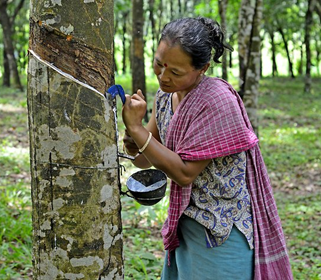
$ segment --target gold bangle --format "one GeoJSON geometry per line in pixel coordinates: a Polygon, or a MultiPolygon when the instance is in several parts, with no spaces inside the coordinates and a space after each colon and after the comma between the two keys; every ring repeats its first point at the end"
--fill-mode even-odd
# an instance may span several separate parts
{"type": "Polygon", "coordinates": [[[139,153],[143,153],[144,151],[147,147],[152,137],[152,133],[150,132],[149,131],[149,135],[145,143],[142,148],[139,149],[139,153]]]}

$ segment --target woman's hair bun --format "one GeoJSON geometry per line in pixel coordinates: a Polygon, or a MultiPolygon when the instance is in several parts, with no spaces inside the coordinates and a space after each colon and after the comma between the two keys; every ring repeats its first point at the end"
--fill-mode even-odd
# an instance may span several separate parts
{"type": "Polygon", "coordinates": [[[224,34],[219,23],[216,21],[209,18],[202,17],[198,17],[197,20],[207,27],[207,28],[209,32],[209,39],[211,44],[215,51],[215,53],[213,59],[215,62],[219,62],[219,58],[223,55],[224,51],[225,48],[233,52],[233,48],[228,44],[224,42],[224,34]]]}

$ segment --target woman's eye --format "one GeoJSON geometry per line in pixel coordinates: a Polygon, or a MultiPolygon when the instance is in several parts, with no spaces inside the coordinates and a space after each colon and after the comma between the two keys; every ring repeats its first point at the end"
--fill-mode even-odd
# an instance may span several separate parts
{"type": "Polygon", "coordinates": [[[175,76],[179,76],[180,75],[174,72],[172,72],[175,76]]]}

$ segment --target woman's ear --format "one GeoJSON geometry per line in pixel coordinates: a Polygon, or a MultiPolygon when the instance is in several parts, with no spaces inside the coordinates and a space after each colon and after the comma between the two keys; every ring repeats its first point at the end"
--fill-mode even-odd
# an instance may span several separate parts
{"type": "Polygon", "coordinates": [[[202,75],[205,74],[205,73],[208,69],[210,65],[210,63],[207,63],[206,66],[205,64],[201,70],[201,73],[202,75]]]}

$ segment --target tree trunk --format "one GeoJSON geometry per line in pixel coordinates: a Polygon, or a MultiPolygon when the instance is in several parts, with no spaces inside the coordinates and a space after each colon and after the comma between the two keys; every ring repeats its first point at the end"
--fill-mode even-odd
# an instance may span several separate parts
{"type": "MultiPolygon", "coordinates": [[[[219,12],[221,20],[221,26],[224,33],[226,32],[226,13],[228,2],[228,0],[220,0],[222,1],[218,1],[219,5],[219,12]]],[[[227,81],[228,81],[227,62],[227,54],[228,53],[224,52],[222,58],[222,78],[227,81]]]]}
{"type": "Polygon", "coordinates": [[[155,37],[159,39],[161,32],[163,29],[163,9],[164,5],[163,4],[163,0],[159,0],[158,11],[158,23],[159,21],[157,36],[155,37]]]}
{"type": "MultiPolygon", "coordinates": [[[[141,89],[145,97],[145,101],[147,102],[146,86],[145,80],[144,46],[143,30],[144,24],[144,15],[143,8],[144,0],[134,0],[132,4],[132,9],[133,15],[132,13],[133,22],[132,29],[133,27],[132,53],[131,57],[132,67],[132,89],[134,93],[139,89],[141,89]]],[[[148,121],[147,109],[145,116],[145,121],[148,121]]]]}
{"type": "Polygon", "coordinates": [[[315,4],[315,0],[308,0],[308,8],[306,13],[305,22],[305,36],[306,56],[306,69],[304,92],[309,93],[311,92],[311,83],[312,85],[311,76],[311,58],[310,37],[311,28],[313,21],[312,13],[314,9],[315,4]]]}
{"type": "Polygon", "coordinates": [[[274,38],[274,33],[271,29],[271,31],[269,31],[270,38],[271,42],[270,41],[271,45],[271,55],[272,57],[271,56],[272,62],[272,76],[274,77],[278,75],[277,65],[276,60],[276,48],[274,38]]]}
{"type": "Polygon", "coordinates": [[[300,60],[298,69],[298,73],[301,77],[303,74],[303,67],[304,57],[303,44],[301,44],[300,47],[300,60]]]}
{"type": "Polygon", "coordinates": [[[170,1],[170,20],[172,21],[174,18],[174,14],[175,14],[174,10],[174,6],[173,8],[174,4],[173,1],[170,1]]]}
{"type": "Polygon", "coordinates": [[[103,94],[109,86],[114,83],[113,60],[113,0],[91,1],[84,1],[75,6],[73,2],[53,1],[40,1],[32,0],[30,12],[30,35],[28,77],[28,99],[32,187],[33,245],[33,279],[53,280],[58,279],[123,279],[122,232],[120,213],[119,165],[115,118],[113,114],[115,103],[110,96],[106,99],[103,94]]]}
{"type": "Polygon", "coordinates": [[[262,0],[250,1],[252,0],[242,0],[239,15],[239,28],[240,32],[239,37],[239,48],[240,70],[240,94],[243,98],[245,106],[254,130],[258,135],[258,118],[257,114],[258,104],[258,92],[260,76],[260,51],[261,39],[259,34],[261,25],[262,13],[262,0]]]}
{"type": "Polygon", "coordinates": [[[318,39],[315,40],[316,48],[316,63],[317,71],[317,75],[320,76],[320,57],[321,49],[321,45],[318,40],[318,39]]]}
{"type": "Polygon", "coordinates": [[[289,65],[289,70],[292,78],[296,78],[295,77],[293,70],[293,64],[291,60],[288,44],[287,39],[286,40],[285,35],[281,26],[279,24],[278,29],[278,30],[281,35],[284,45],[286,52],[289,65]]]}
{"type": "Polygon", "coordinates": [[[149,18],[151,23],[151,27],[152,43],[152,53],[151,62],[153,66],[153,64],[154,56],[157,43],[155,35],[156,35],[156,24],[154,16],[154,12],[155,0],[149,0],[149,18]]]}
{"type": "Polygon", "coordinates": [[[126,64],[127,58],[127,46],[126,42],[127,28],[127,19],[129,14],[127,11],[123,16],[123,23],[122,21],[123,26],[122,31],[123,31],[122,38],[122,44],[123,48],[122,53],[122,71],[123,75],[127,73],[127,62],[126,64]]]}
{"type": "Polygon", "coordinates": [[[12,39],[13,32],[12,29],[12,23],[8,14],[7,7],[7,5],[8,1],[1,1],[0,4],[0,23],[2,27],[3,31],[3,35],[4,47],[10,70],[10,77],[12,77],[12,85],[17,88],[19,88],[22,92],[23,88],[20,79],[18,71],[17,62],[14,53],[14,45],[12,39]]]}
{"type": "Polygon", "coordinates": [[[181,0],[177,0],[178,2],[178,14],[180,18],[182,14],[182,7],[181,0]]]}
{"type": "Polygon", "coordinates": [[[3,86],[10,87],[10,69],[9,62],[7,56],[5,48],[3,51],[3,69],[4,67],[3,76],[3,86]]]}

